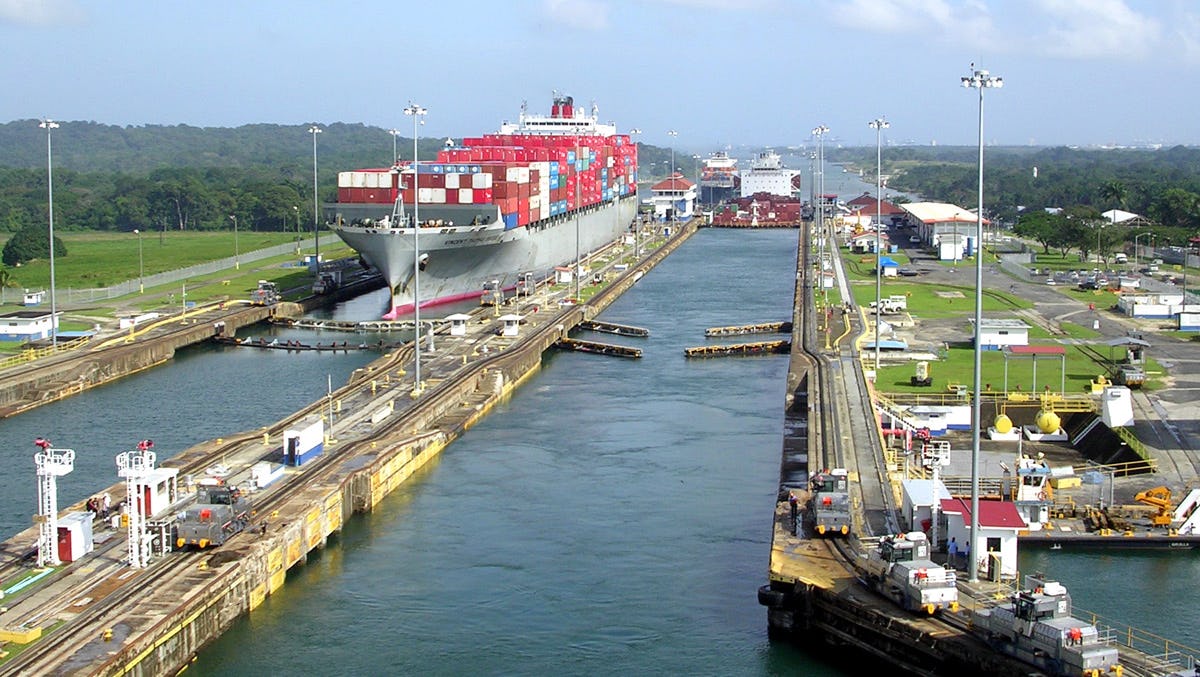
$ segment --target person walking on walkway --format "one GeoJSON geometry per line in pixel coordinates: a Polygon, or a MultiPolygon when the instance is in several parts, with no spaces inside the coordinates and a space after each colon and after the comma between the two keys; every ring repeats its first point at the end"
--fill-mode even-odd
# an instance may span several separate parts
{"type": "Polygon", "coordinates": [[[797,522],[798,514],[798,499],[793,493],[789,493],[790,521],[791,519],[791,531],[793,536],[797,535],[798,526],[797,522]]]}
{"type": "Polygon", "coordinates": [[[948,561],[953,568],[958,568],[958,558],[959,548],[955,537],[952,537],[947,545],[948,561]]]}

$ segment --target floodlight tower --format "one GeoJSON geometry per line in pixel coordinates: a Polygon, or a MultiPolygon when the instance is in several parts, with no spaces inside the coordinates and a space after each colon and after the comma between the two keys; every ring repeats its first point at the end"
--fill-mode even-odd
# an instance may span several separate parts
{"type": "Polygon", "coordinates": [[[34,456],[38,477],[38,512],[34,519],[39,523],[38,567],[55,566],[61,564],[57,551],[57,504],[56,477],[65,475],[73,471],[74,450],[54,448],[49,440],[39,437],[33,442],[41,449],[34,456]]]}
{"type": "Polygon", "coordinates": [[[149,439],[139,442],[136,449],[123,452],[116,457],[119,476],[126,478],[126,513],[128,520],[127,549],[127,563],[133,568],[138,569],[143,568],[148,564],[150,548],[150,538],[146,531],[146,513],[148,509],[144,504],[139,488],[143,480],[152,472],[157,455],[149,449],[154,445],[149,439]]]}

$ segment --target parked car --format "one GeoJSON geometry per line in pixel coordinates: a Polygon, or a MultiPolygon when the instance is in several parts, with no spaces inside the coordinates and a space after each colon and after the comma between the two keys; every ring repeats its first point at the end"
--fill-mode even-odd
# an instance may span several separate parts
{"type": "Polygon", "coordinates": [[[920,274],[920,271],[916,269],[908,267],[900,267],[897,271],[899,275],[904,276],[916,276],[920,274]]]}
{"type": "Polygon", "coordinates": [[[909,237],[909,242],[914,244],[918,244],[922,241],[920,237],[916,235],[913,235],[909,237]]]}

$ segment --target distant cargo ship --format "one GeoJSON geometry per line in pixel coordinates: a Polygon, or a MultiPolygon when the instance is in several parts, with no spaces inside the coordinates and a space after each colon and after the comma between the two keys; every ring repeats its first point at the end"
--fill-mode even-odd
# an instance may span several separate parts
{"type": "Polygon", "coordinates": [[[699,181],[700,191],[700,201],[707,204],[713,204],[734,196],[737,192],[740,184],[736,158],[732,158],[727,151],[715,151],[704,162],[699,181]]]}
{"type": "Polygon", "coordinates": [[[792,197],[798,194],[801,188],[800,182],[801,176],[800,171],[783,167],[781,156],[769,149],[759,153],[753,160],[749,170],[741,174],[740,189],[741,197],[750,197],[760,193],[784,197],[792,197]]]}
{"type": "Polygon", "coordinates": [[[555,96],[550,115],[528,114],[523,105],[517,123],[503,123],[497,133],[462,140],[462,146],[439,151],[436,162],[397,163],[392,167],[339,172],[337,202],[326,206],[326,217],[335,233],[387,279],[391,292],[391,306],[385,317],[393,318],[414,308],[478,297],[485,284],[497,281],[502,289],[513,289],[524,272],[541,276],[615,240],[627,231],[637,212],[637,147],[614,124],[600,124],[594,104],[589,115],[575,106],[571,96],[555,96]],[[421,221],[414,230],[412,214],[415,210],[421,221]],[[421,299],[413,299],[414,287],[419,287],[421,299]]]}

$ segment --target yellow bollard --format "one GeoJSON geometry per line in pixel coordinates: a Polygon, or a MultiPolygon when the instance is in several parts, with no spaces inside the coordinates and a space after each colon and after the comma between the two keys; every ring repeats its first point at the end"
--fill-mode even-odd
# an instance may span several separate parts
{"type": "Polygon", "coordinates": [[[263,435],[263,445],[265,446],[269,446],[270,444],[270,436],[269,432],[264,432],[263,435]]]}
{"type": "Polygon", "coordinates": [[[113,636],[113,632],[111,628],[106,628],[103,632],[103,640],[107,642],[107,641],[111,641],[113,636]]]}
{"type": "Polygon", "coordinates": [[[377,386],[377,381],[372,379],[371,384],[371,392],[373,395],[376,394],[377,386]]]}

